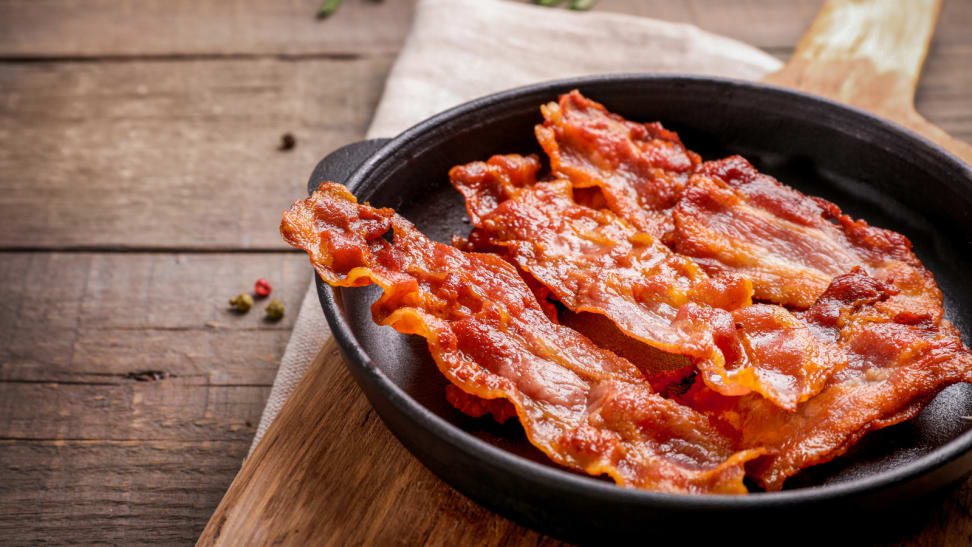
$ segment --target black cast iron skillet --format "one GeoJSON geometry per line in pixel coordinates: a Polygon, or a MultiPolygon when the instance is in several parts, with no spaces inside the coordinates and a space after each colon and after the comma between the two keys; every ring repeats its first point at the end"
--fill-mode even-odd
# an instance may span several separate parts
{"type": "MultiPolygon", "coordinates": [[[[762,84],[701,77],[616,75],[550,82],[496,94],[461,105],[418,124],[395,138],[360,142],[334,152],[317,166],[307,188],[312,192],[324,179],[346,183],[360,200],[394,208],[432,238],[443,242],[470,229],[460,195],[449,186],[447,172],[452,166],[503,153],[540,153],[532,127],[541,120],[538,106],[573,88],[634,121],[658,121],[679,133],[687,147],[712,160],[739,152],[763,171],[804,192],[831,200],[851,215],[907,235],[945,293],[945,309],[968,343],[972,338],[972,287],[966,282],[972,261],[972,169],[944,150],[905,129],[855,109],[806,94],[762,84]]],[[[847,455],[791,478],[783,492],[736,496],[686,496],[634,490],[558,468],[528,443],[518,424],[500,426],[487,419],[471,419],[454,410],[443,397],[446,382],[430,358],[425,341],[373,324],[369,307],[379,293],[375,288],[333,290],[317,279],[322,306],[352,374],[390,430],[426,466],[453,487],[484,506],[536,530],[573,541],[590,542],[608,539],[715,539],[766,540],[781,532],[785,542],[827,533],[838,522],[864,522],[868,528],[887,528],[900,508],[954,482],[972,470],[972,419],[972,384],[959,384],[946,389],[915,420],[867,435],[847,455]]]]}

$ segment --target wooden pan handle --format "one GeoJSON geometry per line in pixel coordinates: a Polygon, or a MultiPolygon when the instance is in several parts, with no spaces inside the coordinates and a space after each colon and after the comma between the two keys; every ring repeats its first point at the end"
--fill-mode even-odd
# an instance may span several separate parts
{"type": "Polygon", "coordinates": [[[822,95],[870,111],[907,127],[937,143],[972,165],[972,146],[951,137],[921,116],[914,110],[914,94],[941,7],[941,0],[828,0],[799,44],[792,58],[781,70],[766,77],[764,81],[822,95]]]}

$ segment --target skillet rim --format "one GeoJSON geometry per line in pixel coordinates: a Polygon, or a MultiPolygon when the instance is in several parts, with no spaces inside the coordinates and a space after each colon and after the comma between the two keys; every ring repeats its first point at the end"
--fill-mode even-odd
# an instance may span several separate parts
{"type": "MultiPolygon", "coordinates": [[[[401,415],[469,458],[490,460],[490,464],[500,467],[521,481],[540,482],[577,496],[591,496],[627,505],[691,511],[780,509],[784,506],[825,503],[878,492],[911,483],[972,453],[972,428],[917,459],[892,469],[834,484],[799,488],[777,492],[752,492],[747,495],[703,494],[677,494],[623,487],[528,460],[481,440],[446,421],[413,399],[386,376],[361,346],[338,304],[337,290],[323,283],[315,273],[315,281],[323,310],[333,335],[344,353],[346,366],[357,368],[356,380],[365,381],[401,415]]],[[[887,133],[901,137],[915,145],[915,150],[941,158],[972,183],[972,168],[943,148],[907,128],[854,107],[819,96],[766,83],[697,75],[624,73],[567,78],[518,87],[477,98],[446,110],[424,120],[385,142],[354,170],[345,184],[356,197],[370,171],[410,147],[410,142],[462,117],[472,115],[480,109],[534,94],[556,95],[570,89],[593,85],[635,84],[648,81],[676,85],[682,83],[720,86],[732,94],[741,89],[778,95],[800,104],[815,104],[822,108],[841,111],[887,133]]],[[[308,184],[310,192],[317,187],[313,178],[308,184]]]]}

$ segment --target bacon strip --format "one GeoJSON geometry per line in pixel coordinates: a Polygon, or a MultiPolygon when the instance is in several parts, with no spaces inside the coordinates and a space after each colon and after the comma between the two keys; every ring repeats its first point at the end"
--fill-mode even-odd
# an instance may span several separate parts
{"type": "Polygon", "coordinates": [[[847,366],[832,376],[821,393],[799,406],[796,412],[786,412],[757,397],[728,398],[715,393],[698,383],[678,400],[719,418],[740,432],[742,447],[762,447],[771,454],[748,466],[749,474],[769,490],[781,490],[786,478],[809,466],[826,462],[844,453],[866,433],[912,418],[942,389],[954,383],[972,381],[972,355],[963,345],[954,327],[946,321],[939,326],[928,320],[910,324],[889,318],[880,308],[898,293],[894,287],[856,270],[836,278],[814,306],[805,313],[805,319],[816,326],[819,336],[832,340],[834,347],[845,353],[847,366]]]}
{"type": "Polygon", "coordinates": [[[756,299],[803,308],[809,307],[835,277],[861,265],[878,279],[889,280],[905,276],[910,279],[906,294],[925,313],[940,315],[940,294],[934,281],[911,251],[911,243],[898,233],[870,226],[862,220],[854,221],[829,202],[806,196],[759,172],[742,157],[733,157],[705,163],[693,177],[673,213],[675,229],[671,238],[677,251],[693,258],[709,272],[735,272],[752,280],[756,299]]]}
{"type": "Polygon", "coordinates": [[[451,183],[466,197],[467,210],[478,231],[476,239],[488,238],[488,247],[500,249],[503,255],[546,286],[570,311],[599,313],[611,319],[623,332],[657,349],[691,357],[710,387],[725,395],[743,395],[754,391],[791,410],[819,391],[830,374],[842,364],[821,350],[807,327],[781,306],[751,305],[749,282],[733,274],[710,278],[692,260],[672,252],[650,235],[639,231],[607,210],[591,208],[575,203],[570,182],[563,180],[536,182],[537,158],[509,155],[453,168],[450,172],[451,183]]]}
{"type": "Polygon", "coordinates": [[[668,242],[676,251],[692,258],[710,274],[733,272],[753,281],[755,299],[804,309],[812,305],[833,278],[861,265],[879,279],[892,280],[903,291],[898,300],[908,299],[918,314],[940,315],[940,295],[934,281],[911,251],[911,243],[901,234],[869,226],[866,222],[849,218],[830,202],[804,195],[755,170],[745,159],[737,156],[702,164],[697,154],[686,149],[677,136],[656,123],[638,124],[608,112],[605,107],[573,91],[540,108],[546,121],[535,128],[538,140],[550,159],[551,172],[570,181],[575,189],[599,187],[609,209],[636,228],[668,242]]]}
{"type": "Polygon", "coordinates": [[[639,230],[657,237],[662,236],[672,228],[671,209],[678,200],[690,174],[700,165],[700,157],[684,147],[676,133],[666,130],[658,123],[639,124],[608,112],[604,106],[586,98],[575,90],[560,97],[559,101],[541,106],[545,122],[535,128],[537,139],[550,159],[551,170],[557,175],[569,179],[576,188],[601,187],[609,209],[639,230]]]}
{"type": "Polygon", "coordinates": [[[464,252],[429,240],[391,210],[360,205],[343,186],[326,182],[308,199],[296,203],[284,216],[280,229],[287,242],[308,252],[321,279],[335,286],[380,285],[384,293],[372,306],[374,321],[402,332],[426,337],[432,355],[442,373],[464,392],[486,399],[507,399],[512,403],[530,441],[559,464],[594,475],[609,474],[618,484],[671,492],[745,493],[743,464],[761,454],[761,450],[734,451],[732,443],[696,411],[653,393],[637,368],[574,331],[550,321],[512,265],[494,255],[464,252]],[[395,235],[392,244],[382,237],[392,227],[395,235]]]}

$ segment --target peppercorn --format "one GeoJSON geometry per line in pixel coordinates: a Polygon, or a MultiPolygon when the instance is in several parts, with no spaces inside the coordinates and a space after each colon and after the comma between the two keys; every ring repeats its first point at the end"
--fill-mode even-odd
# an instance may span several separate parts
{"type": "Polygon", "coordinates": [[[255,282],[255,286],[254,291],[256,295],[260,297],[264,297],[268,296],[272,292],[272,288],[268,281],[264,278],[260,278],[255,282]]]}
{"type": "Polygon", "coordinates": [[[244,293],[240,293],[239,295],[229,301],[229,304],[234,307],[238,312],[244,313],[250,310],[253,304],[253,298],[248,294],[244,293]]]}
{"type": "Polygon", "coordinates": [[[284,315],[284,307],[282,303],[279,299],[272,299],[266,308],[266,315],[267,319],[274,321],[280,320],[284,315]]]}
{"type": "Polygon", "coordinates": [[[318,10],[317,15],[317,19],[323,19],[328,17],[334,13],[341,4],[343,0],[325,0],[318,10]]]}
{"type": "Polygon", "coordinates": [[[569,3],[568,8],[572,10],[589,10],[596,2],[596,0],[571,0],[569,3]]]}
{"type": "Polygon", "coordinates": [[[288,151],[293,149],[296,145],[296,139],[293,134],[288,132],[281,135],[281,141],[278,150],[283,151],[288,151]]]}

